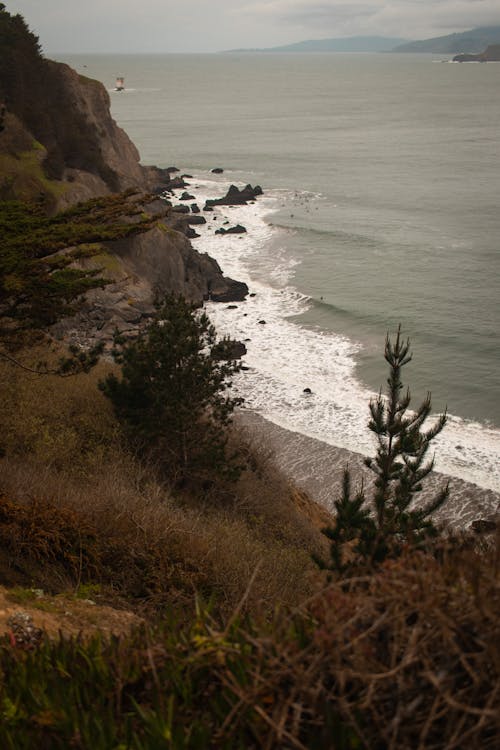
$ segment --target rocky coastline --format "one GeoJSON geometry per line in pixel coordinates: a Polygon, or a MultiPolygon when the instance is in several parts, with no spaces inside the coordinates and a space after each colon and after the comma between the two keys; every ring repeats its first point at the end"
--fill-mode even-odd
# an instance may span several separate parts
{"type": "MultiPolygon", "coordinates": [[[[201,210],[190,188],[188,175],[182,175],[177,167],[141,166],[136,147],[111,117],[109,95],[102,84],[79,75],[67,65],[43,60],[44,73],[53,83],[57,95],[41,103],[47,114],[39,123],[29,114],[26,102],[19,101],[0,84],[1,117],[0,140],[0,200],[36,201],[48,214],[69,208],[79,202],[123,191],[123,221],[134,221],[134,215],[150,217],[153,225],[147,230],[123,239],[101,243],[100,252],[91,259],[77,261],[85,267],[98,267],[109,282],[104,288],[91,291],[77,315],[60,322],[51,330],[55,338],[88,347],[100,342],[109,350],[116,330],[125,336],[133,336],[147,324],[154,312],[154,300],[166,293],[180,294],[198,306],[208,299],[226,303],[242,301],[248,295],[248,286],[243,282],[225,277],[218,263],[207,254],[194,249],[189,239],[197,236],[195,227],[206,222],[203,213],[213,211],[214,206],[240,205],[255,201],[262,192],[260,186],[230,187],[225,196],[207,201],[201,210]],[[177,190],[185,191],[176,197],[177,190]]],[[[286,430],[244,411],[245,426],[258,433],[265,433],[282,467],[296,483],[328,507],[334,497],[345,463],[358,466],[362,459],[357,455],[286,430]]],[[[496,493],[453,479],[453,489],[462,504],[453,511],[460,528],[485,519],[500,502],[496,493]]],[[[219,235],[244,233],[247,228],[238,225],[217,230],[219,235]]],[[[234,347],[235,356],[244,356],[244,345],[234,347]]],[[[211,171],[220,175],[224,170],[218,166],[211,171]]]]}
{"type": "MultiPolygon", "coordinates": [[[[123,194],[123,215],[113,219],[126,223],[148,219],[149,228],[120,240],[102,242],[92,258],[77,262],[82,267],[97,268],[109,283],[103,288],[90,292],[78,314],[57,324],[51,332],[57,339],[87,347],[99,342],[110,349],[115,331],[132,336],[152,318],[155,300],[167,293],[180,294],[197,306],[207,299],[223,302],[242,301],[248,292],[247,284],[226,277],[215,260],[193,248],[189,240],[198,236],[194,227],[207,222],[193,196],[187,192],[189,175],[183,175],[177,167],[142,166],[137,148],[111,117],[109,94],[101,83],[81,75],[65,64],[47,60],[34,50],[32,55],[26,54],[18,59],[15,77],[0,77],[1,126],[0,131],[0,200],[18,200],[35,204],[49,216],[67,210],[79,203],[116,194],[123,194]],[[174,206],[174,190],[184,191],[174,206]],[[25,97],[28,82],[31,96],[25,97]]],[[[263,190],[249,186],[241,190],[233,186],[228,196],[220,197],[226,205],[254,200],[263,190]]]]}
{"type": "Polygon", "coordinates": [[[132,194],[123,196],[123,212],[131,204],[136,215],[152,217],[154,221],[150,229],[125,238],[100,243],[100,252],[91,258],[79,261],[78,266],[87,269],[97,269],[108,282],[106,286],[88,292],[76,315],[60,320],[52,329],[54,338],[87,348],[101,342],[106,350],[112,349],[114,334],[118,332],[125,337],[133,337],[148,323],[155,311],[155,301],[168,293],[179,294],[198,307],[207,299],[218,302],[240,302],[249,293],[246,283],[226,277],[217,262],[206,253],[199,253],[190,243],[190,226],[198,217],[192,214],[178,213],[169,199],[132,194]]]}

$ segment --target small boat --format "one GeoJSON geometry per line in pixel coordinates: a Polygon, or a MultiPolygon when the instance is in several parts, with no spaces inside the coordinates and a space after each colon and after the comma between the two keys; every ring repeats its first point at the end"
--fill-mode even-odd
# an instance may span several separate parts
{"type": "Polygon", "coordinates": [[[125,88],[124,81],[124,77],[120,76],[119,75],[116,79],[115,87],[115,91],[123,91],[125,88]]]}

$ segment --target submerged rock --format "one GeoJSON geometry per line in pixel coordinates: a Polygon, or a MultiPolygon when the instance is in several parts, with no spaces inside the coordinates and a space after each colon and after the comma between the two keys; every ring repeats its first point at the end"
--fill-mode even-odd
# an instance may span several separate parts
{"type": "Polygon", "coordinates": [[[474,520],[471,524],[471,529],[477,534],[487,534],[496,531],[498,524],[499,519],[496,515],[492,515],[487,518],[483,518],[474,520]]]}

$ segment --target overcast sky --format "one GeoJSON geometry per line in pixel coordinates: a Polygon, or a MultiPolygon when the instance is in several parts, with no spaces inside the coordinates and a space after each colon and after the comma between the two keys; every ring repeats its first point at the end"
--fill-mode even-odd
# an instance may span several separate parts
{"type": "Polygon", "coordinates": [[[233,48],[268,47],[309,39],[366,35],[396,36],[411,39],[419,39],[442,35],[483,25],[500,25],[500,0],[3,0],[10,13],[21,13],[39,38],[46,53],[67,52],[153,53],[162,52],[210,52],[233,48]]]}

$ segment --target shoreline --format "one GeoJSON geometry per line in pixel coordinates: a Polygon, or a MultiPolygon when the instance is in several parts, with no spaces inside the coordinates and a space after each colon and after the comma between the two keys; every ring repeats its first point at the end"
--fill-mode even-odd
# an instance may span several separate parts
{"type": "MultiPolygon", "coordinates": [[[[269,241],[269,226],[265,218],[276,209],[267,206],[265,212],[250,206],[221,206],[207,218],[207,227],[200,227],[200,241],[195,247],[217,259],[223,270],[234,278],[245,279],[254,292],[242,304],[227,306],[216,303],[208,312],[219,333],[247,343],[247,355],[243,358],[249,372],[244,376],[252,392],[242,419],[255,426],[258,421],[276,451],[278,463],[290,477],[327,508],[337,496],[346,462],[352,466],[354,475],[364,475],[367,482],[372,473],[364,468],[364,456],[373,454],[371,439],[365,424],[366,404],[372,394],[360,392],[352,376],[353,352],[338,336],[333,351],[324,348],[326,340],[307,330],[308,342],[296,340],[297,328],[288,322],[289,309],[283,314],[284,289],[263,287],[265,277],[283,261],[275,255],[269,260],[258,249],[269,241]],[[279,426],[280,398],[268,400],[277,361],[285,375],[275,383],[286,390],[287,414],[282,422],[288,427],[279,426]],[[250,247],[241,235],[217,239],[212,230],[225,224],[247,224],[249,231],[246,237],[254,240],[250,247]],[[321,422],[331,424],[331,434],[337,435],[337,446],[325,441],[320,434],[310,438],[307,425],[316,420],[318,408],[321,422]],[[316,370],[298,375],[297,363],[304,346],[313,353],[316,370]],[[313,386],[315,394],[314,404],[303,398],[304,386],[313,386]],[[328,370],[327,394],[322,386],[323,369],[328,370]],[[280,299],[279,307],[269,307],[267,293],[275,300],[280,299]],[[339,392],[339,397],[331,409],[330,392],[339,392]],[[278,425],[264,415],[275,413],[277,407],[278,425]],[[250,280],[247,274],[252,267],[258,269],[257,276],[250,280]],[[243,272],[240,262],[241,246],[245,253],[243,272]],[[340,447],[343,443],[342,437],[347,437],[347,447],[340,447]],[[267,320],[268,326],[256,325],[267,320]],[[296,351],[290,348],[292,338],[296,351]],[[330,372],[333,361],[336,372],[330,372]],[[261,366],[264,351],[265,367],[261,366]],[[279,323],[278,338],[274,337],[279,323]]],[[[448,461],[452,455],[452,466],[433,473],[428,480],[427,496],[449,478],[454,501],[449,501],[447,512],[442,511],[443,518],[452,525],[461,528],[478,518],[490,515],[500,507],[500,491],[486,481],[482,485],[480,472],[473,480],[463,474],[470,456],[476,464],[478,443],[474,440],[469,456],[464,450],[462,418],[450,416],[444,446],[436,443],[438,463],[444,449],[448,461]]],[[[231,180],[230,174],[192,176],[190,187],[200,205],[208,196],[224,194],[231,180]]],[[[482,467],[493,466],[494,455],[491,446],[484,451],[482,467]]],[[[297,315],[300,305],[295,299],[292,303],[287,299],[288,307],[297,315]]],[[[476,424],[467,429],[479,428],[484,437],[483,425],[476,424]]]]}
{"type": "MultiPolygon", "coordinates": [[[[278,467],[299,488],[304,490],[317,502],[332,513],[335,499],[340,495],[344,468],[348,465],[352,473],[353,487],[357,486],[362,476],[365,486],[369,487],[373,475],[364,465],[365,455],[326,443],[280,426],[252,410],[243,408],[235,414],[234,424],[255,440],[269,448],[278,467]]],[[[500,493],[433,470],[425,482],[421,496],[424,501],[449,481],[450,493],[448,501],[433,515],[436,521],[455,531],[468,529],[473,521],[488,518],[500,511],[500,493]]]]}

